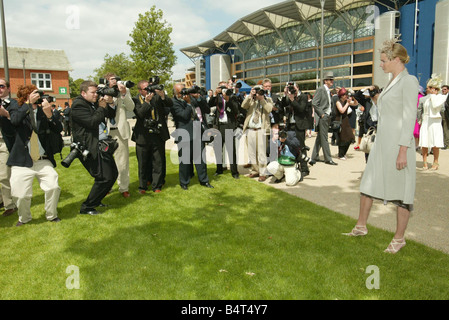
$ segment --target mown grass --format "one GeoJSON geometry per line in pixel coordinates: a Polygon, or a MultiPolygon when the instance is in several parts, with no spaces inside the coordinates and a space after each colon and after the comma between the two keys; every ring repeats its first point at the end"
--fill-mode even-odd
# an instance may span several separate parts
{"type": "Polygon", "coordinates": [[[159,194],[150,193],[143,196],[137,193],[137,165],[135,150],[131,147],[131,197],[125,201],[116,188],[103,200],[110,207],[98,209],[104,214],[97,216],[78,215],[80,205],[91,188],[92,180],[77,159],[68,170],[58,164],[59,180],[62,191],[58,208],[62,222],[52,223],[45,221],[43,194],[36,181],[32,203],[33,222],[21,227],[14,227],[18,216],[0,217],[0,299],[199,299],[203,300],[232,299],[286,300],[295,299],[447,299],[449,283],[447,275],[448,255],[412,241],[397,255],[390,255],[383,252],[392,237],[391,233],[371,227],[369,236],[362,238],[350,238],[340,235],[353,227],[355,220],[244,177],[235,181],[228,172],[218,178],[213,177],[214,166],[208,167],[214,189],[203,188],[194,177],[188,191],[179,188],[177,165],[167,162],[168,174],[163,192],[159,194]],[[379,268],[380,289],[367,289],[366,282],[371,273],[365,273],[371,264],[379,268]],[[67,289],[66,282],[71,273],[66,272],[68,266],[79,267],[80,289],[67,289]]]}

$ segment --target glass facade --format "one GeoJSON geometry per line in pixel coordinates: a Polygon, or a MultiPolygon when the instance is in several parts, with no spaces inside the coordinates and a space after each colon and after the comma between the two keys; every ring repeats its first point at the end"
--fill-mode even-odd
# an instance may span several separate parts
{"type": "MultiPolygon", "coordinates": [[[[273,89],[282,91],[287,81],[296,81],[302,90],[315,90],[320,83],[321,53],[321,13],[311,17],[307,22],[291,21],[278,28],[278,32],[271,30],[252,37],[247,37],[238,42],[239,50],[235,50],[235,67],[237,78],[245,81],[250,85],[254,85],[265,78],[271,78],[273,85],[273,89]]],[[[324,19],[324,66],[324,71],[331,70],[336,78],[335,85],[355,88],[372,84],[374,26],[365,24],[371,12],[364,6],[357,2],[336,13],[326,13],[324,19]]]]}

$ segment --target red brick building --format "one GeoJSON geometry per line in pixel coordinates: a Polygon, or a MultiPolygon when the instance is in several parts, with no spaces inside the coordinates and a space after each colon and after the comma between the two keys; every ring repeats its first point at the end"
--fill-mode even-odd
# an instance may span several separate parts
{"type": "MultiPolygon", "coordinates": [[[[11,87],[11,97],[16,99],[16,94],[19,86],[25,84],[34,84],[45,93],[56,98],[54,104],[62,106],[66,102],[71,103],[69,91],[69,71],[73,71],[64,50],[53,50],[28,48],[8,47],[9,80],[11,87]]],[[[4,61],[3,54],[0,54],[0,77],[5,78],[4,61]]],[[[1,46],[0,49],[3,53],[3,49],[1,46]]]]}

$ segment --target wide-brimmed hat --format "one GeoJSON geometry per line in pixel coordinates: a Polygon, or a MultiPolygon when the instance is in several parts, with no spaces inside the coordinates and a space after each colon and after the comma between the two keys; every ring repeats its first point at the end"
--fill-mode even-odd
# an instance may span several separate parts
{"type": "Polygon", "coordinates": [[[325,72],[324,73],[323,80],[332,80],[334,79],[334,75],[332,71],[327,71],[325,72]]]}

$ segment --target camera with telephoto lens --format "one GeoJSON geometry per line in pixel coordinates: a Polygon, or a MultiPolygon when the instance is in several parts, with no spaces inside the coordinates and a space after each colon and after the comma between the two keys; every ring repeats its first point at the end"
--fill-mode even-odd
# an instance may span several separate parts
{"type": "Polygon", "coordinates": [[[35,103],[38,104],[42,104],[44,99],[45,99],[50,103],[54,102],[55,100],[55,98],[49,95],[45,94],[44,93],[43,91],[39,90],[36,92],[38,93],[40,97],[35,103]]]}
{"type": "Polygon", "coordinates": [[[369,96],[372,98],[377,94],[381,93],[380,92],[380,90],[376,88],[372,90],[369,90],[369,96]]]}
{"type": "Polygon", "coordinates": [[[307,156],[306,155],[306,151],[308,151],[311,149],[307,146],[304,146],[302,150],[301,151],[300,159],[308,163],[311,159],[307,156]]]}
{"type": "MultiPolygon", "coordinates": [[[[256,94],[264,96],[267,94],[267,91],[263,89],[261,88],[263,87],[257,86],[252,89],[256,90],[256,94]]],[[[255,94],[253,98],[254,98],[255,100],[256,96],[255,94]]]]}
{"type": "Polygon", "coordinates": [[[183,96],[191,94],[195,94],[199,92],[198,91],[196,87],[191,87],[193,88],[185,88],[181,89],[180,94],[183,96]]]}
{"type": "Polygon", "coordinates": [[[135,83],[129,80],[125,81],[122,81],[120,77],[115,77],[115,80],[116,78],[118,84],[122,84],[123,85],[127,88],[131,88],[135,86],[135,83]]]}
{"type": "Polygon", "coordinates": [[[89,154],[89,151],[79,142],[75,143],[75,142],[70,145],[71,150],[67,157],[63,160],[62,159],[61,164],[67,169],[76,158],[81,158],[81,157],[85,160],[89,154]]]}
{"type": "Polygon", "coordinates": [[[110,89],[109,84],[109,83],[106,79],[102,78],[100,78],[99,81],[100,83],[98,87],[96,92],[98,95],[103,96],[107,95],[109,96],[116,97],[118,96],[120,92],[117,86],[111,87],[110,89]]]}
{"type": "Polygon", "coordinates": [[[159,76],[155,76],[150,78],[149,79],[149,85],[145,88],[143,89],[145,90],[149,93],[155,93],[155,90],[163,91],[164,89],[164,85],[160,84],[160,80],[159,76]]]}

